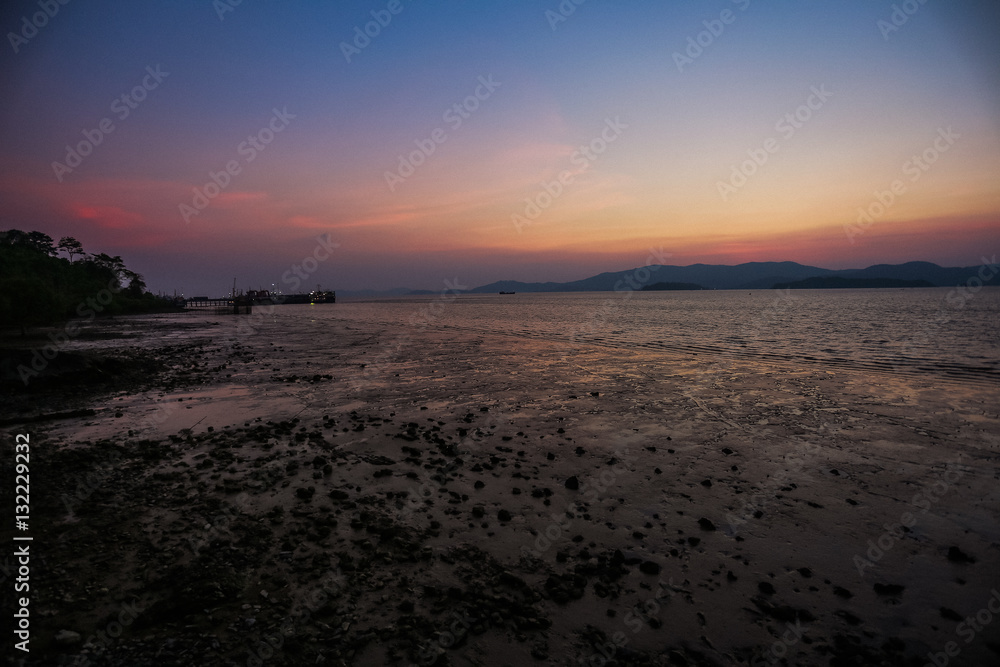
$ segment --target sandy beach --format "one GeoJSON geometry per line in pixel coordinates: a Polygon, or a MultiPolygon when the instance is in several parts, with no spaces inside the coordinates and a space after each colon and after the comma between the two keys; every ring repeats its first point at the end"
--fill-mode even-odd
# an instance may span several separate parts
{"type": "MultiPolygon", "coordinates": [[[[184,314],[96,321],[26,386],[4,367],[3,461],[13,461],[16,434],[30,435],[32,647],[25,665],[927,665],[986,665],[1000,662],[998,566],[1000,559],[1000,421],[996,384],[863,369],[562,341],[499,331],[336,323],[277,317],[241,323],[231,316],[184,314]],[[320,325],[331,344],[315,345],[320,325]]],[[[4,555],[2,577],[17,575],[13,555],[4,555]]],[[[9,337],[5,347],[42,345],[9,337]]]]}

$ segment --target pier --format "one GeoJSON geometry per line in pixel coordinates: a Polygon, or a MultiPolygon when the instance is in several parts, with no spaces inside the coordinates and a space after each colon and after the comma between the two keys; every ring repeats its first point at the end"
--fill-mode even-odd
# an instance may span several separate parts
{"type": "Polygon", "coordinates": [[[336,303],[336,293],[332,291],[318,291],[306,294],[272,294],[266,291],[256,291],[252,290],[245,294],[240,294],[233,298],[219,298],[195,297],[184,300],[184,308],[194,310],[212,309],[215,314],[251,314],[254,305],[312,304],[336,303]]]}
{"type": "Polygon", "coordinates": [[[246,296],[241,296],[234,299],[228,298],[210,299],[202,297],[196,297],[185,301],[185,309],[200,310],[212,309],[215,314],[252,314],[253,301],[246,296]]]}

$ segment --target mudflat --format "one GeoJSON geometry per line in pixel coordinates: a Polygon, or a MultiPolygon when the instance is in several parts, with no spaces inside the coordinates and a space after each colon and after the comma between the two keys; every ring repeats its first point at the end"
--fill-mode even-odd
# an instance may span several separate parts
{"type": "MultiPolygon", "coordinates": [[[[1000,558],[1000,414],[996,383],[718,355],[617,347],[455,328],[266,318],[247,327],[234,316],[186,314],[97,321],[24,384],[16,371],[45,340],[4,339],[3,460],[13,461],[16,434],[28,434],[31,442],[31,652],[24,664],[157,665],[749,665],[985,665],[1000,662],[1000,585],[995,574],[1000,558]]],[[[13,558],[3,556],[4,597],[12,594],[13,558]]]]}

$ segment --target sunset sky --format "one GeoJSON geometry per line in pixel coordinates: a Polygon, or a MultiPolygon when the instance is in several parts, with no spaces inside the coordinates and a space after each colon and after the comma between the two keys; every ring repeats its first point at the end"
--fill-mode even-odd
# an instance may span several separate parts
{"type": "Polygon", "coordinates": [[[321,234],[337,245],[303,283],[335,289],[442,288],[445,279],[473,286],[498,280],[563,281],[642,265],[654,247],[670,254],[670,264],[789,260],[835,269],[923,259],[950,266],[976,265],[1000,250],[1000,17],[995,1],[949,0],[732,1],[556,0],[281,2],[269,0],[185,0],[135,3],[71,0],[48,17],[37,2],[10,2],[2,12],[1,226],[75,237],[90,251],[120,255],[156,291],[222,295],[236,277],[240,287],[282,286],[282,276],[316,251],[321,234]],[[859,208],[873,212],[870,223],[858,227],[859,208]]]}

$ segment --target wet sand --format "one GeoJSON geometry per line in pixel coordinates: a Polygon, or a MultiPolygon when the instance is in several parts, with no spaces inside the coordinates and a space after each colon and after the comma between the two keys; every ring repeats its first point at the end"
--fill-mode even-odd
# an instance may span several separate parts
{"type": "Polygon", "coordinates": [[[64,376],[29,386],[5,383],[4,460],[13,460],[14,433],[30,433],[32,445],[32,666],[86,657],[88,664],[627,665],[924,665],[932,652],[956,666],[1000,662],[1000,623],[985,623],[1000,563],[998,390],[993,384],[799,364],[594,345],[462,329],[349,324],[275,319],[238,327],[236,318],[196,314],[101,322],[65,348],[65,359],[119,357],[129,363],[83,374],[70,363],[64,376]],[[44,414],[93,409],[85,416],[44,419],[44,414]]]}

